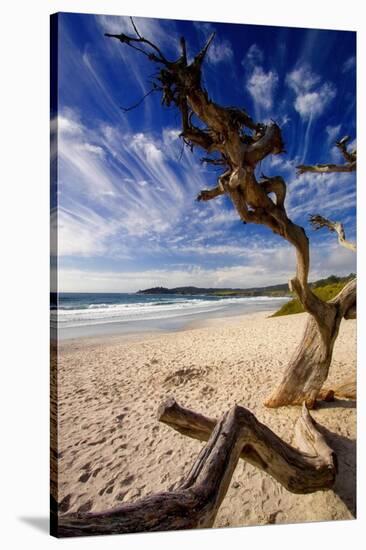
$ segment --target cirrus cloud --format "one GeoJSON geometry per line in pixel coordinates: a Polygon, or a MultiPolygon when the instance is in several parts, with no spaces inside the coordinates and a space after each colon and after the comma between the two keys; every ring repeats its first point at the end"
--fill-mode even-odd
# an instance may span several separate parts
{"type": "Polygon", "coordinates": [[[335,97],[337,92],[335,86],[330,82],[321,83],[321,79],[319,75],[313,73],[308,65],[303,65],[297,67],[286,75],[286,84],[292,89],[295,94],[294,107],[303,119],[312,119],[321,115],[335,97]]]}
{"type": "Polygon", "coordinates": [[[247,82],[246,88],[257,105],[267,110],[271,109],[273,104],[273,96],[279,80],[277,72],[274,69],[267,72],[260,66],[256,66],[247,82]]]}

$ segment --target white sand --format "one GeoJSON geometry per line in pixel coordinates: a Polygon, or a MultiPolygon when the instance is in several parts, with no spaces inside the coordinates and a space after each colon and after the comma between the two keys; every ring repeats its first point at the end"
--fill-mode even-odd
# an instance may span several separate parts
{"type": "MultiPolygon", "coordinates": [[[[291,442],[294,423],[299,415],[299,408],[265,409],[263,402],[280,378],[282,370],[300,339],[306,319],[306,313],[271,319],[261,312],[237,318],[214,320],[208,326],[182,332],[128,339],[119,337],[63,342],[60,347],[58,380],[60,410],[59,439],[59,501],[64,511],[91,510],[95,511],[115,507],[123,502],[135,500],[150,493],[169,489],[188,471],[203,444],[183,436],[157,421],[156,414],[159,404],[172,394],[180,404],[211,416],[219,417],[235,403],[245,406],[255,413],[257,418],[285,440],[291,442]]],[[[338,454],[339,472],[334,490],[305,495],[291,494],[272,478],[240,460],[214,526],[234,526],[352,518],[355,514],[355,462],[356,414],[354,402],[342,401],[323,405],[312,414],[318,422],[329,430],[328,441],[338,454]]],[[[328,383],[339,382],[356,369],[356,321],[342,322],[328,383]]]]}

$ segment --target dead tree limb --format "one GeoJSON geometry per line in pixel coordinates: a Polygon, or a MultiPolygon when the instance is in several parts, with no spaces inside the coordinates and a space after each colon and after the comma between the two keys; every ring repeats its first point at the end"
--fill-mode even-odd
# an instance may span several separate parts
{"type": "Polygon", "coordinates": [[[301,416],[296,427],[296,437],[302,449],[298,451],[283,441],[268,428],[259,422],[251,412],[244,408],[236,405],[217,422],[181,407],[174,400],[170,400],[159,408],[159,418],[185,435],[208,441],[199,454],[188,475],[174,491],[153,494],[133,503],[127,503],[113,509],[102,512],[76,513],[58,515],[56,535],[60,537],[157,531],[212,527],[218,511],[227,491],[238,460],[242,457],[279,480],[285,487],[294,492],[306,493],[332,488],[336,475],[336,458],[334,452],[329,448],[304,405],[301,416]]]}
{"type": "MultiPolygon", "coordinates": [[[[134,25],[136,36],[106,34],[119,41],[125,46],[136,48],[159,66],[154,88],[161,91],[163,105],[176,107],[181,115],[182,139],[189,148],[199,147],[209,155],[214,154],[215,164],[220,159],[224,172],[218,177],[217,186],[210,190],[203,190],[198,195],[198,200],[207,201],[226,194],[231,200],[242,222],[264,225],[295,247],[297,260],[296,273],[289,283],[290,288],[296,293],[305,310],[312,316],[312,352],[305,348],[296,352],[290,364],[295,373],[302,369],[304,362],[308,362],[308,372],[318,371],[318,375],[311,377],[311,383],[305,380],[301,392],[295,392],[295,388],[277,393],[266,402],[270,406],[279,406],[306,401],[311,406],[324,381],[322,377],[329,367],[334,340],[338,332],[340,314],[335,303],[326,303],[316,296],[308,283],[310,262],[308,238],[303,228],[289,219],[285,208],[286,184],[280,176],[264,177],[259,182],[256,177],[256,167],[266,156],[284,153],[284,145],[280,128],[275,122],[265,124],[254,121],[244,109],[222,106],[210,99],[207,91],[202,85],[202,64],[213,39],[213,35],[189,64],[185,40],[181,41],[182,54],[176,61],[168,60],[154,44],[144,39],[134,25]],[[198,128],[192,121],[195,117],[201,122],[198,128]],[[296,395],[296,400],[292,400],[292,395],[296,395]]],[[[345,140],[341,140],[338,148],[347,152],[345,140]]],[[[299,379],[295,375],[290,382],[297,385],[299,379]]]]}
{"type": "Polygon", "coordinates": [[[309,219],[311,224],[315,230],[318,230],[325,227],[331,232],[335,232],[338,236],[338,241],[340,245],[352,251],[356,252],[356,244],[346,239],[344,227],[341,222],[335,222],[328,219],[320,215],[310,215],[309,219]]]}
{"type": "MultiPolygon", "coordinates": [[[[295,426],[294,443],[297,449],[286,443],[266,426],[259,422],[253,414],[246,410],[248,435],[239,457],[270,475],[288,490],[293,493],[304,494],[323,489],[328,482],[333,483],[336,469],[333,451],[328,447],[323,437],[316,429],[316,425],[304,403],[302,413],[295,426]]],[[[183,435],[206,442],[217,423],[216,419],[210,418],[181,406],[173,399],[169,399],[159,407],[158,419],[183,435]]]]}
{"type": "MultiPolygon", "coordinates": [[[[284,404],[300,404],[305,399],[311,408],[317,399],[331,400],[336,395],[346,397],[346,393],[356,396],[356,385],[355,380],[347,380],[342,383],[341,387],[332,389],[328,388],[321,389],[327,378],[332,358],[334,345],[342,318],[347,319],[356,318],[356,280],[354,279],[332,300],[327,303],[335,305],[335,315],[327,320],[328,332],[320,330],[315,318],[310,317],[305,328],[302,340],[286,368],[282,379],[279,385],[267,400],[266,405],[274,407],[284,404]]],[[[320,215],[310,215],[310,222],[315,230],[325,228],[337,234],[339,244],[355,252],[357,244],[347,241],[343,224],[339,222],[334,222],[320,215]]],[[[348,163],[341,166],[327,165],[327,172],[354,171],[356,167],[356,150],[349,152],[346,146],[350,139],[348,135],[335,143],[348,163]]],[[[309,171],[326,171],[316,169],[326,165],[316,165],[315,167],[303,166],[297,167],[299,174],[309,171]]]]}
{"type": "MultiPolygon", "coordinates": [[[[340,222],[334,222],[319,215],[310,215],[310,222],[316,231],[324,227],[338,234],[338,241],[340,245],[352,251],[356,252],[356,243],[347,240],[343,224],[340,222]]],[[[328,387],[323,387],[318,394],[318,399],[321,399],[329,401],[334,399],[334,397],[341,398],[356,399],[356,380],[354,376],[352,378],[348,377],[340,384],[332,388],[328,387]]],[[[349,308],[344,316],[346,320],[356,318],[356,301],[353,306],[349,308]]]]}
{"type": "Polygon", "coordinates": [[[297,166],[297,174],[300,175],[307,172],[318,173],[318,174],[339,173],[352,172],[356,170],[356,162],[351,162],[353,163],[341,164],[343,165],[331,164],[305,165],[301,165],[297,166]]]}
{"type": "Polygon", "coordinates": [[[301,165],[297,166],[297,174],[300,175],[307,172],[320,173],[324,174],[329,173],[334,173],[351,172],[356,171],[357,154],[357,150],[349,151],[348,152],[347,145],[350,139],[348,135],[339,140],[335,144],[345,158],[346,163],[342,164],[328,164],[306,165],[301,165]]]}

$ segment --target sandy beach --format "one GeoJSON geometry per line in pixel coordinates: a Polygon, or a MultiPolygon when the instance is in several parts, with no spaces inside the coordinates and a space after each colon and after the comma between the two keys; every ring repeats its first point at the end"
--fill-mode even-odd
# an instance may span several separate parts
{"type": "MultiPolygon", "coordinates": [[[[212,320],[203,327],[196,326],[181,332],[122,337],[87,338],[60,342],[58,383],[59,397],[59,501],[63,512],[104,510],[158,491],[171,489],[189,470],[203,444],[183,436],[157,421],[156,415],[160,402],[173,395],[181,405],[217,418],[236,403],[248,408],[264,423],[287,442],[291,443],[294,423],[300,413],[299,407],[286,407],[276,410],[264,408],[263,402],[280,379],[283,368],[300,339],[308,314],[271,318],[262,312],[239,317],[212,320]]],[[[269,476],[240,459],[229,489],[216,518],[215,527],[346,519],[355,518],[356,484],[356,410],[354,401],[343,401],[323,404],[311,414],[322,427],[328,443],[338,453],[339,471],[334,490],[322,491],[308,495],[296,495],[289,492],[269,476]]],[[[356,372],[356,321],[350,320],[342,323],[328,380],[331,385],[356,372]]]]}

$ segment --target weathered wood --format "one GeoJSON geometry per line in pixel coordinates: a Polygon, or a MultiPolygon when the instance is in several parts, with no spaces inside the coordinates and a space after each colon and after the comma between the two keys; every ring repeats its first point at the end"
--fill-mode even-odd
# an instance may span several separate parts
{"type": "Polygon", "coordinates": [[[133,503],[127,503],[110,510],[99,512],[59,514],[54,521],[55,535],[61,537],[155,531],[210,527],[214,524],[217,513],[227,491],[238,460],[241,457],[267,472],[285,485],[290,491],[306,493],[329,488],[333,486],[336,474],[336,462],[335,455],[319,433],[305,406],[296,428],[296,437],[306,452],[298,451],[284,442],[268,428],[259,422],[251,412],[244,408],[236,405],[217,422],[181,407],[174,400],[170,400],[159,408],[160,419],[187,435],[208,441],[201,451],[187,476],[174,491],[153,494],[133,503]]]}
{"type": "Polygon", "coordinates": [[[351,163],[343,164],[342,165],[330,164],[306,165],[301,165],[297,166],[297,171],[298,175],[308,172],[319,173],[317,174],[337,173],[352,172],[356,170],[356,161],[351,163]]]}
{"type": "Polygon", "coordinates": [[[334,400],[335,397],[339,398],[343,398],[355,400],[357,399],[357,386],[355,377],[350,377],[345,379],[342,383],[333,387],[325,387],[321,389],[319,393],[318,398],[323,400],[330,401],[334,400]]]}
{"type": "Polygon", "coordinates": [[[335,232],[338,236],[338,241],[340,245],[356,253],[356,244],[346,239],[344,227],[341,222],[335,222],[324,217],[320,215],[310,215],[309,220],[315,230],[318,230],[325,227],[331,232],[335,232]]]}
{"type": "Polygon", "coordinates": [[[320,173],[333,173],[352,172],[356,170],[357,154],[357,150],[349,151],[348,152],[347,145],[350,139],[348,135],[339,140],[335,144],[342,154],[346,161],[346,163],[342,164],[336,164],[332,163],[328,164],[302,165],[297,166],[297,174],[300,175],[307,172],[320,173]]]}
{"type": "MultiPolygon", "coordinates": [[[[323,437],[318,431],[304,403],[301,415],[296,423],[294,442],[297,448],[286,443],[266,426],[259,422],[253,414],[247,411],[247,436],[239,457],[269,474],[291,492],[295,493],[304,494],[331,487],[335,478],[336,469],[333,451],[327,445],[323,437]]],[[[218,420],[201,415],[179,405],[174,399],[170,399],[159,408],[158,419],[176,430],[183,435],[203,441],[207,441],[218,420]]]]}
{"type": "Polygon", "coordinates": [[[321,398],[320,391],[327,378],[332,357],[334,345],[338,334],[341,321],[349,315],[349,311],[355,309],[356,299],[356,279],[352,279],[335,298],[327,302],[333,309],[333,314],[327,318],[327,326],[321,330],[313,317],[309,318],[301,341],[294,353],[283,374],[280,383],[265,403],[267,407],[275,407],[287,405],[300,405],[305,401],[309,409],[313,407],[317,398],[321,398]]]}
{"type": "MultiPolygon", "coordinates": [[[[327,330],[320,330],[316,318],[309,318],[301,341],[286,369],[280,384],[266,401],[266,405],[270,407],[276,407],[288,404],[301,404],[304,400],[311,409],[314,405],[316,400],[332,400],[335,396],[356,398],[356,387],[355,380],[351,380],[336,388],[321,388],[327,378],[332,358],[334,346],[342,319],[356,319],[356,278],[344,287],[334,299],[328,302],[333,306],[333,315],[328,316],[325,323],[327,330]]],[[[332,221],[319,215],[310,215],[310,221],[316,231],[324,227],[337,234],[339,245],[356,252],[356,244],[347,240],[343,224],[339,222],[332,221]]],[[[341,148],[345,148],[345,143],[343,139],[339,143],[341,148]]],[[[344,155],[349,154],[346,149],[344,155]]]]}

